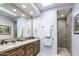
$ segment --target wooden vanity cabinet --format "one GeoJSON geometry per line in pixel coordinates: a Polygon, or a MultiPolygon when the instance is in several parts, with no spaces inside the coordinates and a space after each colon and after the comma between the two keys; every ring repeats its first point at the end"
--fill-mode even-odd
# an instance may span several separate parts
{"type": "Polygon", "coordinates": [[[19,47],[12,49],[11,49],[8,51],[1,53],[0,52],[0,56],[34,56],[38,54],[40,50],[40,40],[33,42],[19,47]]]}
{"type": "Polygon", "coordinates": [[[25,55],[24,48],[25,47],[19,47],[14,49],[13,49],[9,51],[5,52],[1,54],[0,55],[3,56],[24,56],[25,55]]]}

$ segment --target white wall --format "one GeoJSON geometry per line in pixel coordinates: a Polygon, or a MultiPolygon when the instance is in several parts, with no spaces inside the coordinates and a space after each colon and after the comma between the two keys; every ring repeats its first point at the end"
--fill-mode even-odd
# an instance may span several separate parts
{"type": "MultiPolygon", "coordinates": [[[[74,34],[74,30],[72,30],[72,55],[76,55],[76,56],[78,55],[79,56],[79,34],[74,34]]],[[[73,8],[73,18],[75,17],[75,15],[77,15],[77,13],[79,13],[79,4],[75,4],[73,8]]],[[[73,21],[72,21],[72,29],[74,29],[73,21]]],[[[74,19],[73,19],[74,20],[74,19]]]]}
{"type": "Polygon", "coordinates": [[[30,19],[28,20],[24,18],[20,17],[22,18],[17,18],[17,37],[20,37],[22,34],[22,29],[23,31],[23,36],[26,37],[31,36],[31,20],[30,19]],[[28,31],[29,29],[29,33],[28,31]]]}
{"type": "Polygon", "coordinates": [[[9,39],[14,38],[13,27],[13,21],[12,20],[2,16],[0,16],[0,25],[12,26],[11,27],[11,35],[0,35],[0,39],[9,39]]]}
{"type": "MultiPolygon", "coordinates": [[[[34,19],[33,20],[34,24],[33,22],[34,27],[33,28],[38,30],[36,31],[40,34],[36,35],[39,36],[41,41],[41,51],[44,51],[50,53],[48,54],[52,54],[56,55],[57,53],[57,11],[53,9],[54,10],[49,10],[42,13],[41,12],[41,16],[34,19]],[[44,33],[42,30],[42,26],[44,26],[44,27],[48,25],[51,25],[49,26],[53,25],[53,30],[51,31],[52,33],[51,37],[52,35],[51,40],[53,38],[54,39],[52,43],[52,46],[50,47],[44,47],[43,39],[44,33]]],[[[35,33],[34,32],[34,34],[35,34],[35,33]]]]}

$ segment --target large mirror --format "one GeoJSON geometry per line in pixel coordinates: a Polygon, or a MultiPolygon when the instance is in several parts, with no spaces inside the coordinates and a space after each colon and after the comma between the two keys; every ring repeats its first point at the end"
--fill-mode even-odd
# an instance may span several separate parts
{"type": "Polygon", "coordinates": [[[74,18],[74,34],[79,34],[79,14],[77,14],[74,18]]]}
{"type": "Polygon", "coordinates": [[[0,35],[10,35],[11,33],[11,26],[1,25],[0,26],[0,35]]]}
{"type": "MultiPolygon", "coordinates": [[[[2,3],[4,4],[0,4],[0,37],[1,41],[3,39],[10,39],[14,38],[27,37],[31,37],[32,35],[31,34],[32,30],[31,23],[32,25],[31,21],[31,17],[28,15],[27,11],[27,8],[23,9],[22,5],[23,5],[27,6],[26,5],[30,6],[31,5],[27,4],[22,3],[24,4],[20,3],[2,3]]],[[[29,8],[29,7],[28,6],[28,8],[29,8]]]]}

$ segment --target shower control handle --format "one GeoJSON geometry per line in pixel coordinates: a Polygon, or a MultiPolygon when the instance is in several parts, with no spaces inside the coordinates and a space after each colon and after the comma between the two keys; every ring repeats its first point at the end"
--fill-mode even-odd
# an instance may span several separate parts
{"type": "Polygon", "coordinates": [[[53,37],[52,40],[54,40],[53,37]]]}

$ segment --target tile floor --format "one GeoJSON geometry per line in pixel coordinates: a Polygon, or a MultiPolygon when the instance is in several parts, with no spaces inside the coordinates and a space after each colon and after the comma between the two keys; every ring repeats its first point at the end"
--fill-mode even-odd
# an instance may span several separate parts
{"type": "Polygon", "coordinates": [[[52,55],[46,52],[40,52],[36,55],[39,56],[52,56],[52,55]]]}
{"type": "MultiPolygon", "coordinates": [[[[70,54],[66,48],[59,48],[59,52],[57,56],[70,56],[70,54]]],[[[46,52],[41,52],[36,55],[38,56],[55,56],[57,55],[52,55],[46,52]]]]}

